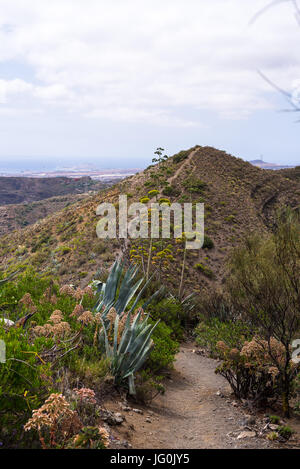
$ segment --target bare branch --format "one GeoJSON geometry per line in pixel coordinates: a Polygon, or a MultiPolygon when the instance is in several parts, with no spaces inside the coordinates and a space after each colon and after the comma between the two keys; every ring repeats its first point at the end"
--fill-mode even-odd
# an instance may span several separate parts
{"type": "Polygon", "coordinates": [[[252,18],[249,23],[249,25],[251,25],[255,23],[258,19],[261,16],[265,13],[270,9],[279,4],[286,3],[293,3],[298,10],[299,8],[297,4],[297,0],[273,0],[272,2],[268,4],[256,13],[252,18]]]}

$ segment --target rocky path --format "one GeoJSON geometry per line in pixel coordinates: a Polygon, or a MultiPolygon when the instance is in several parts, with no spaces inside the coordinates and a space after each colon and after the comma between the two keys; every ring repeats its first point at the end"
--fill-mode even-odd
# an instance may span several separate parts
{"type": "Polygon", "coordinates": [[[193,352],[193,344],[182,346],[177,359],[174,372],[168,385],[166,394],[156,399],[151,406],[143,410],[143,415],[132,412],[126,413],[126,427],[132,429],[130,443],[134,449],[151,448],[158,449],[162,448],[167,449],[254,448],[258,449],[278,447],[278,443],[271,443],[266,439],[257,436],[262,427],[255,424],[260,421],[248,415],[246,411],[235,403],[230,396],[230,389],[224,379],[220,376],[215,374],[216,361],[193,352]],[[248,436],[241,438],[243,434],[248,436]]]}
{"type": "Polygon", "coordinates": [[[169,178],[168,179],[168,183],[171,185],[174,180],[176,180],[176,179],[183,170],[184,169],[190,164],[190,162],[195,154],[197,153],[198,149],[192,151],[191,152],[188,157],[172,176],[169,178]]]}

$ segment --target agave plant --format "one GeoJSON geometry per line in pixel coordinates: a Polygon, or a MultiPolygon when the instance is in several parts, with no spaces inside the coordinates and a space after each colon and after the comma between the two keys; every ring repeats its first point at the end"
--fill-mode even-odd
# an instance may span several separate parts
{"type": "Polygon", "coordinates": [[[132,265],[126,272],[124,264],[120,261],[116,261],[113,266],[109,275],[106,283],[99,283],[98,288],[98,296],[94,311],[96,313],[101,313],[102,330],[99,336],[99,343],[105,347],[105,352],[110,362],[110,366],[111,372],[115,379],[116,384],[119,384],[128,378],[129,388],[130,394],[135,394],[134,378],[134,374],[142,367],[146,360],[153,344],[151,337],[154,330],[157,324],[153,326],[148,323],[149,315],[144,317],[143,311],[147,306],[157,295],[161,294],[161,289],[159,290],[147,300],[136,314],[134,312],[149,281],[141,289],[137,295],[137,292],[145,279],[135,280],[138,272],[138,267],[132,265]],[[108,313],[113,311],[115,317],[112,321],[108,313]],[[113,326],[112,339],[109,332],[113,321],[113,326]]]}
{"type": "MultiPolygon", "coordinates": [[[[146,282],[139,292],[131,306],[130,304],[144,280],[143,278],[135,282],[136,277],[139,270],[138,266],[130,266],[126,272],[124,262],[117,260],[114,264],[105,283],[98,282],[98,296],[94,310],[95,313],[100,312],[102,313],[102,318],[105,319],[109,310],[113,307],[115,308],[118,315],[122,314],[130,306],[130,312],[132,313],[135,309],[151,279],[146,282]]],[[[163,287],[156,292],[143,304],[142,308],[145,309],[146,307],[154,298],[162,293],[163,287]]]]}
{"type": "Polygon", "coordinates": [[[106,326],[102,320],[103,332],[105,339],[105,347],[106,355],[110,362],[110,370],[115,379],[115,384],[120,384],[128,377],[129,393],[135,395],[134,375],[143,365],[147,359],[153,345],[151,337],[154,330],[158,323],[154,325],[148,324],[149,314],[144,319],[142,316],[144,310],[141,309],[134,317],[130,312],[121,316],[116,314],[114,323],[112,340],[110,341],[108,335],[106,326]]]}

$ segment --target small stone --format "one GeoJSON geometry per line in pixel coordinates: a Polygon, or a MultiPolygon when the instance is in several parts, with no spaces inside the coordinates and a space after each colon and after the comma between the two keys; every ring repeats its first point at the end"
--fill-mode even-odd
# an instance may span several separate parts
{"type": "Polygon", "coordinates": [[[131,407],[123,405],[121,405],[121,410],[127,412],[129,412],[133,409],[131,407]]]}
{"type": "Polygon", "coordinates": [[[125,419],[125,418],[122,414],[118,413],[114,413],[110,411],[108,411],[104,409],[100,409],[100,413],[101,417],[107,424],[112,425],[121,425],[125,419]]]}
{"type": "Polygon", "coordinates": [[[244,431],[238,435],[237,439],[251,438],[256,437],[256,432],[252,431],[244,431]]]}
{"type": "Polygon", "coordinates": [[[268,425],[269,429],[272,429],[270,430],[274,431],[278,430],[279,426],[279,425],[274,424],[270,424],[268,425]]]}
{"type": "Polygon", "coordinates": [[[124,416],[121,415],[123,414],[117,413],[114,414],[115,422],[118,425],[122,424],[125,419],[124,416]]]}
{"type": "Polygon", "coordinates": [[[238,405],[239,404],[235,401],[233,401],[232,404],[232,406],[237,407],[238,405]]]}
{"type": "Polygon", "coordinates": [[[243,424],[246,425],[255,425],[256,423],[256,418],[254,416],[250,415],[245,415],[245,419],[243,420],[243,424]]]}
{"type": "Polygon", "coordinates": [[[151,419],[150,418],[146,418],[146,421],[147,423],[151,423],[151,419]]]}
{"type": "Polygon", "coordinates": [[[133,407],[132,411],[138,414],[139,414],[143,415],[143,411],[139,409],[134,409],[133,407]]]}
{"type": "Polygon", "coordinates": [[[124,440],[125,441],[121,442],[121,445],[125,447],[126,448],[132,448],[132,446],[128,441],[124,440]]]}

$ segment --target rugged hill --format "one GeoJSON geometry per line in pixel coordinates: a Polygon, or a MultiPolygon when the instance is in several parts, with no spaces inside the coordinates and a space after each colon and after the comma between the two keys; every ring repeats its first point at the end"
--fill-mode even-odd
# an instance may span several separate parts
{"type": "Polygon", "coordinates": [[[88,194],[69,194],[62,196],[54,197],[30,203],[16,204],[12,204],[0,206],[0,237],[8,233],[32,224],[76,202],[88,197],[88,194]]]}
{"type": "Polygon", "coordinates": [[[93,186],[94,190],[87,192],[76,194],[68,194],[61,196],[52,197],[32,202],[25,202],[21,204],[9,204],[0,206],[0,237],[12,231],[31,225],[40,220],[71,205],[78,201],[89,198],[100,190],[113,186],[113,181],[106,181],[104,182],[98,182],[93,186]]]}
{"type": "Polygon", "coordinates": [[[31,202],[62,195],[83,193],[89,190],[98,190],[104,187],[103,184],[93,180],[89,177],[84,177],[77,179],[73,179],[65,177],[36,178],[18,177],[0,177],[0,205],[14,204],[18,204],[26,202],[31,202]]]}
{"type": "MultiPolygon", "coordinates": [[[[83,283],[87,283],[99,269],[108,268],[115,257],[124,251],[133,261],[140,262],[143,243],[132,241],[127,245],[119,240],[101,240],[96,237],[96,225],[99,219],[96,213],[96,207],[103,201],[113,202],[118,209],[118,198],[120,194],[128,194],[130,203],[146,196],[151,189],[158,189],[162,196],[178,202],[205,202],[205,232],[207,237],[205,247],[199,251],[187,251],[187,263],[184,275],[185,291],[200,291],[205,286],[212,286],[224,279],[224,262],[229,252],[249,231],[264,232],[272,229],[277,209],[281,206],[290,205],[294,207],[299,206],[300,196],[300,186],[298,181],[288,179],[277,172],[260,169],[242,160],[210,147],[197,147],[175,155],[164,163],[153,165],[144,171],[128,178],[113,187],[75,204],[35,224],[0,239],[0,260],[2,269],[15,269],[17,265],[32,265],[39,271],[58,274],[62,281],[76,281],[81,278],[83,283]]],[[[183,246],[174,240],[169,240],[165,243],[155,242],[153,258],[158,258],[163,251],[163,263],[160,259],[153,266],[153,270],[157,269],[158,263],[161,268],[161,281],[174,289],[178,288],[183,258],[183,246]]]]}
{"type": "Polygon", "coordinates": [[[299,183],[300,179],[300,166],[296,166],[295,168],[284,169],[279,171],[281,175],[289,179],[298,181],[299,183]]]}
{"type": "Polygon", "coordinates": [[[294,168],[294,166],[286,165],[282,165],[274,163],[264,161],[260,159],[258,159],[249,161],[252,165],[259,167],[263,169],[278,170],[287,169],[289,170],[294,168]]]}

